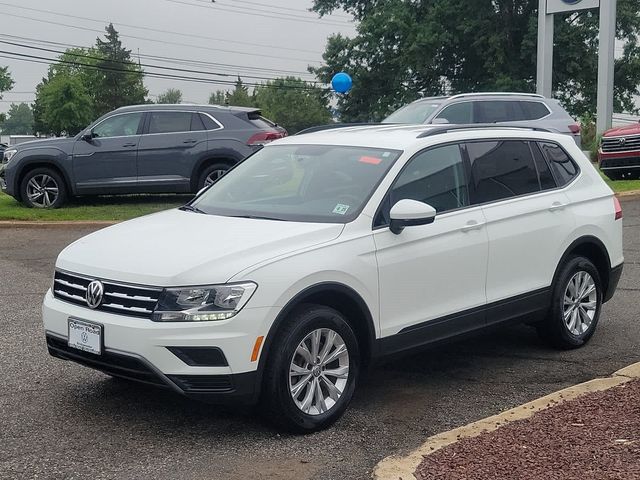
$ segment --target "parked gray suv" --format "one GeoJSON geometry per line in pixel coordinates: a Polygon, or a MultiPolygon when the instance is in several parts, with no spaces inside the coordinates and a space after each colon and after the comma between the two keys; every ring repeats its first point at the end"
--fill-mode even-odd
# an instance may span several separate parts
{"type": "Polygon", "coordinates": [[[140,105],[120,108],[102,117],[73,138],[57,138],[27,142],[5,150],[0,168],[0,185],[3,191],[31,207],[58,208],[69,196],[103,194],[160,193],[193,193],[213,182],[229,169],[268,142],[286,136],[285,130],[261,116],[260,111],[254,108],[226,107],[207,105],[140,105]]]}
{"type": "Polygon", "coordinates": [[[383,123],[416,124],[478,124],[506,123],[518,125],[540,127],[572,136],[578,145],[581,145],[580,125],[564,110],[557,100],[546,98],[538,94],[520,93],[497,92],[493,93],[470,93],[444,97],[428,97],[417,100],[397,110],[383,120],[383,123]]]}

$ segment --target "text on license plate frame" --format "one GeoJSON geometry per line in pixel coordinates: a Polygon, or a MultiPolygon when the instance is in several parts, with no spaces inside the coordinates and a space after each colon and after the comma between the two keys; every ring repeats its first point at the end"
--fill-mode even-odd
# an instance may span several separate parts
{"type": "Polygon", "coordinates": [[[98,356],[102,355],[104,343],[103,325],[70,317],[68,320],[68,347],[93,354],[98,356]]]}

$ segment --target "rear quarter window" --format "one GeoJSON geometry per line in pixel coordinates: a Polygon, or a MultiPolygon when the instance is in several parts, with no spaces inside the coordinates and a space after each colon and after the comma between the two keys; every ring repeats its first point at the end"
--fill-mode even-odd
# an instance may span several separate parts
{"type": "Polygon", "coordinates": [[[540,148],[545,156],[553,173],[557,184],[561,187],[566,185],[572,181],[579,173],[579,168],[575,162],[558,144],[546,143],[539,143],[540,148]]]}
{"type": "Polygon", "coordinates": [[[534,120],[542,118],[550,114],[548,107],[541,102],[527,101],[520,101],[520,106],[524,116],[523,120],[534,120]]]}

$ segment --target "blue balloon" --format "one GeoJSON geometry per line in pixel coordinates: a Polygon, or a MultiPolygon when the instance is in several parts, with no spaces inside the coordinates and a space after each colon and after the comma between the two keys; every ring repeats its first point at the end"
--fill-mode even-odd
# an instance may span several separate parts
{"type": "Polygon", "coordinates": [[[351,88],[353,83],[351,77],[347,73],[343,72],[338,72],[340,73],[335,74],[331,82],[333,89],[338,93],[344,93],[348,92],[351,88]]]}

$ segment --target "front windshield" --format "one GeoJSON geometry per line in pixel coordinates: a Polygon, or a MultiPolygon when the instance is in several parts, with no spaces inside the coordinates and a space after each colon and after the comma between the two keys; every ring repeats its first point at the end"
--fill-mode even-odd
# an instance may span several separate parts
{"type": "Polygon", "coordinates": [[[356,218],[380,181],[401,153],[400,151],[361,147],[322,145],[272,145],[264,148],[248,158],[220,179],[192,203],[191,207],[204,213],[217,215],[307,222],[346,223],[356,218]]]}
{"type": "Polygon", "coordinates": [[[436,110],[441,104],[440,102],[424,101],[420,101],[409,104],[397,110],[382,121],[382,123],[420,124],[424,123],[436,110]]]}

